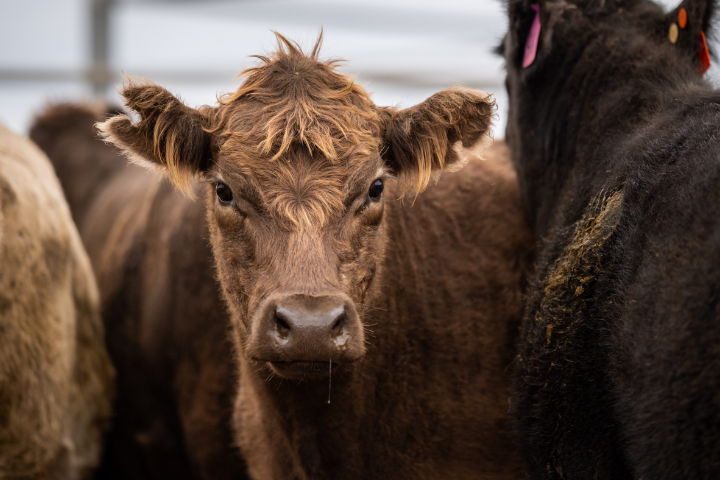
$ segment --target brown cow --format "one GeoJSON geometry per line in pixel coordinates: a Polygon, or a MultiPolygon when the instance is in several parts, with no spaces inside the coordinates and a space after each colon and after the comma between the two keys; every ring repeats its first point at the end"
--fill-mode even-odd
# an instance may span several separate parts
{"type": "MultiPolygon", "coordinates": [[[[491,148],[487,163],[474,157],[487,143],[494,105],[486,93],[455,89],[440,92],[418,106],[403,110],[375,107],[363,89],[335,71],[333,62],[317,61],[319,43],[309,56],[280,36],[280,49],[251,70],[239,90],[223,98],[217,107],[190,109],[161,87],[131,80],[122,90],[128,107],[141,115],[137,124],[122,114],[99,125],[105,136],[138,162],[163,170],[181,191],[206,196],[205,221],[200,206],[151,177],[126,168],[96,188],[93,204],[81,224],[103,291],[111,347],[120,369],[118,420],[107,470],[146,479],[169,471],[174,478],[231,478],[236,469],[227,428],[232,427],[252,479],[303,478],[521,478],[516,452],[507,430],[507,367],[512,358],[515,335],[522,310],[521,289],[530,243],[506,147],[491,148]],[[210,274],[212,260],[205,233],[208,226],[218,281],[231,315],[225,320],[210,274]],[[462,174],[451,174],[416,198],[436,170],[456,170],[470,160],[462,174]],[[232,357],[223,335],[228,324],[236,355],[232,357]],[[404,205],[397,198],[408,189],[412,192],[404,205]]],[[[62,171],[73,146],[60,147],[51,140],[63,137],[58,111],[49,111],[34,130],[62,171]]],[[[68,173],[66,188],[76,188],[68,173]]]]}
{"type": "Polygon", "coordinates": [[[85,479],[99,463],[103,432],[109,423],[113,376],[114,372],[105,347],[98,292],[93,273],[57,178],[47,157],[31,142],[14,134],[0,125],[0,480],[85,479]]]}

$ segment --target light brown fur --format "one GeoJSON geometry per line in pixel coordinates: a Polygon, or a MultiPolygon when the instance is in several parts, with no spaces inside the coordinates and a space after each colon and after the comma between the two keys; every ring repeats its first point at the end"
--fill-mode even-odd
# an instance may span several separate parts
{"type": "Polygon", "coordinates": [[[109,420],[114,372],[104,345],[104,334],[99,313],[99,300],[94,277],[56,176],[47,158],[37,147],[0,126],[0,332],[0,479],[86,479],[100,460],[102,434],[109,420]]]}

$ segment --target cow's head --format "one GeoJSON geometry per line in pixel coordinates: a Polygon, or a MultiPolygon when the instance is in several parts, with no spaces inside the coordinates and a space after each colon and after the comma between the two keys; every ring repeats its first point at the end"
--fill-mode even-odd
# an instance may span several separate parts
{"type": "Polygon", "coordinates": [[[705,48],[715,7],[715,0],[685,0],[668,14],[652,0],[508,0],[509,29],[498,52],[505,57],[509,83],[515,87],[540,88],[549,84],[565,82],[579,76],[602,78],[614,75],[626,76],[630,74],[645,75],[648,65],[656,75],[684,74],[689,69],[696,77],[706,71],[705,48]]]}
{"type": "Polygon", "coordinates": [[[122,148],[130,158],[163,170],[179,189],[189,191],[191,178],[197,177],[206,184],[207,215],[219,278],[232,314],[239,347],[247,358],[267,363],[276,374],[301,379],[326,373],[328,361],[351,364],[365,354],[364,322],[374,280],[380,272],[387,237],[383,212],[387,196],[386,181],[397,177],[404,190],[422,191],[435,171],[460,168],[467,159],[488,145],[494,104],[486,93],[459,89],[446,90],[409,109],[377,108],[359,85],[335,71],[334,63],[317,60],[319,41],[311,55],[304,55],[296,45],[279,36],[279,49],[243,74],[247,77],[239,90],[220,99],[218,107],[188,108],[165,89],[147,82],[130,81],[122,90],[128,108],[140,114],[138,123],[121,114],[99,125],[107,140],[122,148]]]}
{"type": "Polygon", "coordinates": [[[530,218],[542,236],[553,217],[551,207],[571,168],[599,149],[615,147],[616,143],[608,141],[608,135],[631,132],[640,118],[653,116],[653,110],[673,98],[672,88],[687,91],[699,86],[709,61],[707,42],[715,0],[685,0],[668,14],[650,0],[508,0],[509,29],[499,50],[506,60],[506,84],[509,96],[509,111],[507,135],[526,204],[540,210],[530,218]]]}

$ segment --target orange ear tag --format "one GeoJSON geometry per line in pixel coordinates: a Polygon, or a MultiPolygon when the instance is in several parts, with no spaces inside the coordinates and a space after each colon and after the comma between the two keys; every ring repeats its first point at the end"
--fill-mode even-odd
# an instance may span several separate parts
{"type": "Polygon", "coordinates": [[[711,64],[709,53],[707,46],[706,39],[704,32],[701,32],[701,42],[699,56],[699,76],[703,76],[706,71],[707,71],[711,64]]]}
{"type": "Polygon", "coordinates": [[[687,24],[687,13],[685,9],[684,8],[680,8],[678,12],[678,24],[681,29],[685,28],[687,24]]]}

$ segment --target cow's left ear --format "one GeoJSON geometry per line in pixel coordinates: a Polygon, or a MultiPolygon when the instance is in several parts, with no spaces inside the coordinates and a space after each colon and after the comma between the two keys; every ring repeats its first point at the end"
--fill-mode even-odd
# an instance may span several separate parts
{"type": "Polygon", "coordinates": [[[697,64],[701,76],[710,65],[710,56],[708,48],[708,35],[716,8],[715,0],[684,0],[681,4],[667,15],[666,22],[667,41],[673,44],[691,58],[697,64]]]}
{"type": "Polygon", "coordinates": [[[384,138],[384,159],[394,174],[398,175],[406,186],[413,185],[416,192],[422,191],[427,185],[433,173],[442,170],[456,171],[463,167],[471,156],[480,157],[482,151],[492,143],[491,121],[495,114],[495,103],[491,96],[484,92],[465,89],[453,88],[437,93],[418,105],[400,111],[385,109],[387,117],[384,138]]]}

